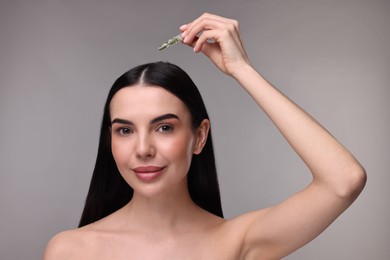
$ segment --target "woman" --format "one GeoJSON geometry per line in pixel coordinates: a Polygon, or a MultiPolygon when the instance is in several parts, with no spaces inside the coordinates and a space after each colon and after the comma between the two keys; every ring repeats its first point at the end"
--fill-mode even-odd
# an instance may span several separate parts
{"type": "Polygon", "coordinates": [[[224,73],[234,78],[268,116],[308,167],[314,179],[306,188],[279,204],[265,209],[247,213],[230,220],[223,219],[219,196],[210,131],[210,123],[199,94],[186,74],[174,65],[163,63],[145,64],[126,73],[115,82],[107,100],[103,122],[98,156],[92,181],[79,229],[62,232],[49,242],[44,259],[279,259],[293,252],[313,239],[335,220],[357,197],[365,185],[366,176],[363,168],[355,158],[316,121],[272,86],[252,68],[246,55],[240,38],[238,25],[236,21],[210,14],[204,14],[192,22],[180,27],[184,44],[191,46],[196,53],[202,52],[224,73]]]}

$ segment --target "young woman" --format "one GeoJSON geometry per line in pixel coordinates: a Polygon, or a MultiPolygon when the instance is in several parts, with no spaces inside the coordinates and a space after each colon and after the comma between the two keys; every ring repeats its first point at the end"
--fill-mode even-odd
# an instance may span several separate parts
{"type": "Polygon", "coordinates": [[[62,232],[51,239],[44,254],[46,259],[279,259],[293,252],[313,239],[334,221],[357,197],[365,185],[366,176],[363,168],[355,158],[316,121],[272,86],[252,68],[246,55],[240,38],[238,22],[211,14],[204,14],[192,22],[180,27],[185,44],[206,55],[221,71],[235,79],[269,117],[310,170],[314,179],[307,187],[278,205],[245,214],[229,220],[223,219],[214,160],[209,119],[199,92],[187,74],[175,65],[159,62],[139,66],[122,75],[114,84],[108,96],[104,112],[98,155],[84,211],[78,229],[62,232]]]}

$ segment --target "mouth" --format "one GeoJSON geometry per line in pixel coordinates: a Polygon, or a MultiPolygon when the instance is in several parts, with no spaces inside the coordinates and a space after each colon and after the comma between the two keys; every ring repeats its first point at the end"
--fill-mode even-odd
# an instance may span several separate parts
{"type": "Polygon", "coordinates": [[[154,166],[141,166],[133,169],[133,170],[135,173],[135,174],[140,180],[148,182],[148,181],[152,181],[160,176],[165,168],[166,167],[154,166]]]}
{"type": "Polygon", "coordinates": [[[139,173],[149,173],[158,172],[164,169],[166,167],[152,166],[139,166],[141,167],[137,167],[133,169],[134,172],[139,173]]]}

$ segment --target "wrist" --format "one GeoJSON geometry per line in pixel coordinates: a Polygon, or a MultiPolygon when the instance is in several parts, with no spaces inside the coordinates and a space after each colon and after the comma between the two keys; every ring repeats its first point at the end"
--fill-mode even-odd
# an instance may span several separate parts
{"type": "Polygon", "coordinates": [[[240,83],[244,80],[248,78],[248,76],[254,73],[258,74],[257,73],[253,67],[249,64],[248,63],[244,63],[237,66],[236,67],[230,74],[234,79],[240,83]]]}

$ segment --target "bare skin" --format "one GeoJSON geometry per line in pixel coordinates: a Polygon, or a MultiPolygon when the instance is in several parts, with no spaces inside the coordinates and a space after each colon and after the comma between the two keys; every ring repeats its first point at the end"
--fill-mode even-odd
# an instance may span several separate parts
{"type": "MultiPolygon", "coordinates": [[[[192,22],[179,27],[183,34],[183,43],[194,48],[194,53],[202,52],[224,73],[236,80],[268,116],[310,170],[313,180],[307,187],[279,204],[269,208],[247,213],[230,220],[221,219],[197,207],[191,200],[188,194],[185,175],[180,175],[182,179],[169,179],[171,172],[165,175],[160,184],[147,188],[133,179],[125,180],[136,186],[134,197],[129,204],[106,218],[79,229],[66,231],[57,235],[49,242],[44,259],[281,259],[311,241],[332,223],[357,197],[365,185],[366,175],[363,168],[350,152],[309,115],[286,97],[264,79],[250,64],[239,35],[239,27],[237,21],[209,14],[204,14],[192,22]]],[[[129,142],[134,148],[130,152],[122,150],[119,142],[116,150],[119,163],[123,154],[136,158],[166,164],[168,169],[185,166],[179,164],[174,150],[166,150],[159,142],[159,137],[144,138],[149,126],[147,122],[137,118],[136,114],[120,114],[125,110],[118,100],[113,101],[111,113],[123,117],[128,117],[135,121],[139,138],[136,145],[129,142]]],[[[187,130],[186,111],[180,113],[180,103],[174,103],[175,99],[167,94],[165,102],[160,103],[160,107],[167,107],[167,112],[179,114],[181,119],[179,123],[173,120],[165,123],[177,124],[175,129],[182,129],[181,136],[187,136],[186,146],[180,148],[190,153],[200,153],[210,124],[205,120],[200,128],[190,134],[187,130]]],[[[152,111],[147,118],[154,118],[158,113],[152,111]]],[[[155,90],[152,86],[145,89],[155,90]]]]}

